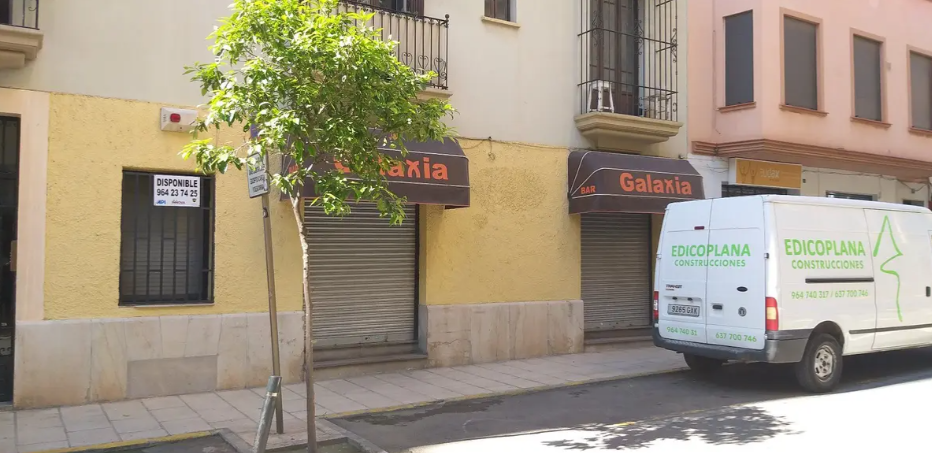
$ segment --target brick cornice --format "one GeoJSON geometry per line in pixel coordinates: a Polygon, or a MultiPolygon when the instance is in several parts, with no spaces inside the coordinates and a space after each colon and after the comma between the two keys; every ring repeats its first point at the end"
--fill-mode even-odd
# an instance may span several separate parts
{"type": "Polygon", "coordinates": [[[727,158],[738,157],[800,164],[811,167],[817,167],[893,176],[902,180],[927,182],[932,175],[932,162],[922,161],[878,154],[812,145],[766,139],[757,139],[716,144],[715,143],[696,141],[692,142],[692,150],[694,154],[727,158]]]}

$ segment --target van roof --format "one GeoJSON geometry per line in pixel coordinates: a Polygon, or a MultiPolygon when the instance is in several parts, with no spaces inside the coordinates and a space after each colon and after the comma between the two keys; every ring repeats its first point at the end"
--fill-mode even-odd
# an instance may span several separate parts
{"type": "Polygon", "coordinates": [[[762,198],[764,203],[778,203],[833,206],[839,206],[857,208],[924,213],[932,213],[929,208],[917,206],[884,202],[821,197],[784,195],[750,195],[752,196],[736,197],[733,198],[742,198],[757,197],[762,198]]]}

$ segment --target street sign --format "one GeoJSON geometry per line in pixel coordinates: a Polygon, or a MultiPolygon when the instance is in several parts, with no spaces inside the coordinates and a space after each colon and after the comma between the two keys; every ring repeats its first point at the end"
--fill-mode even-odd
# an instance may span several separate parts
{"type": "Polygon", "coordinates": [[[180,207],[200,207],[200,186],[201,178],[196,176],[160,175],[155,175],[153,179],[154,183],[153,192],[153,202],[155,206],[180,207]]]}
{"type": "Polygon", "coordinates": [[[247,168],[248,190],[250,199],[269,193],[269,181],[265,159],[258,159],[255,169],[247,168]]]}

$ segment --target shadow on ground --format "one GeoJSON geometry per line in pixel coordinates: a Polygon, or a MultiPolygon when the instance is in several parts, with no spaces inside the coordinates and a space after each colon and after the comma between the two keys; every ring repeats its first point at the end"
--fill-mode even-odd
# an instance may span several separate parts
{"type": "MultiPolygon", "coordinates": [[[[713,377],[700,377],[688,371],[613,381],[504,397],[443,403],[386,413],[359,415],[331,421],[394,453],[426,446],[481,439],[518,437],[533,433],[547,433],[545,445],[573,451],[638,449],[660,439],[694,439],[715,445],[741,445],[758,443],[779,435],[795,434],[788,421],[755,407],[756,403],[807,396],[795,382],[792,365],[741,364],[726,367],[713,377]],[[558,434],[568,432],[565,440],[558,434]]],[[[843,393],[932,378],[932,349],[926,348],[845,358],[845,378],[837,392],[843,393]]]]}
{"type": "Polygon", "coordinates": [[[713,414],[704,414],[700,417],[684,417],[667,420],[645,421],[626,426],[611,425],[581,426],[580,430],[596,432],[593,436],[570,440],[546,441],[544,445],[576,451],[599,450],[597,451],[635,449],[646,447],[654,441],[663,440],[684,440],[697,439],[707,444],[716,445],[742,445],[760,442],[781,435],[794,433],[788,428],[790,424],[779,417],[772,416],[762,409],[751,407],[740,407],[723,410],[713,414]]]}

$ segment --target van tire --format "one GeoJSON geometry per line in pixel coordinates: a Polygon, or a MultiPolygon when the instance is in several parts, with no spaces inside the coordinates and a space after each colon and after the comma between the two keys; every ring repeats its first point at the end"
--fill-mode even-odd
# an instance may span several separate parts
{"type": "Polygon", "coordinates": [[[710,374],[715,372],[721,368],[725,361],[689,354],[684,354],[684,358],[687,365],[691,370],[700,374],[710,374]]]}
{"type": "Polygon", "coordinates": [[[837,340],[831,335],[823,333],[812,337],[807,345],[802,360],[795,365],[795,372],[798,383],[806,390],[813,393],[826,393],[832,391],[840,381],[843,367],[842,350],[837,340]]]}

